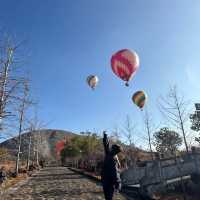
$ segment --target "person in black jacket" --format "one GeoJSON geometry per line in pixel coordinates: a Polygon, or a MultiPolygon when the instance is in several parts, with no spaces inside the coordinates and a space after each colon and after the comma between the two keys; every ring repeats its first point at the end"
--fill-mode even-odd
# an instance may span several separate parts
{"type": "Polygon", "coordinates": [[[6,172],[5,167],[2,167],[0,170],[0,184],[2,184],[6,179],[6,172]]]}
{"type": "Polygon", "coordinates": [[[116,190],[120,190],[121,188],[121,183],[119,171],[118,166],[117,154],[122,151],[121,147],[120,146],[115,144],[113,145],[112,146],[110,150],[109,145],[109,143],[106,132],[104,132],[103,141],[105,153],[105,157],[101,175],[103,188],[104,193],[105,197],[106,200],[112,200],[115,188],[116,190]]]}

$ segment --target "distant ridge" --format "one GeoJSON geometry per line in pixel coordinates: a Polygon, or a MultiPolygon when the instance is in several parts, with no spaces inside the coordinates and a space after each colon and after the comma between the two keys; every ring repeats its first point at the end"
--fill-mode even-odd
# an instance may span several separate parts
{"type": "MultiPolygon", "coordinates": [[[[22,146],[21,150],[22,154],[21,158],[26,158],[27,156],[29,143],[30,141],[30,136],[31,138],[31,149],[32,155],[30,156],[34,157],[38,146],[38,151],[40,155],[40,157],[43,157],[47,159],[56,159],[56,151],[55,146],[56,148],[56,143],[62,140],[64,140],[73,136],[77,134],[74,133],[69,131],[54,129],[42,129],[40,130],[36,130],[31,132],[23,133],[21,136],[22,146]]],[[[16,154],[19,140],[18,136],[17,136],[0,143],[0,148],[6,148],[10,154],[14,156],[16,154]]]]}

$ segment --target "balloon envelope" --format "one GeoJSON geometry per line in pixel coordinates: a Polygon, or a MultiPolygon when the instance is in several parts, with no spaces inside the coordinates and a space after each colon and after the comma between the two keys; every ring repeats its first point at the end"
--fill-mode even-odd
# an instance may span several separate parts
{"type": "Polygon", "coordinates": [[[132,100],[138,107],[142,109],[144,106],[147,99],[147,96],[144,91],[137,91],[137,92],[133,94],[132,99],[132,100]]]}
{"type": "Polygon", "coordinates": [[[87,77],[87,82],[89,86],[93,89],[95,89],[95,88],[97,85],[99,81],[98,77],[94,75],[91,75],[87,77]]]}
{"type": "Polygon", "coordinates": [[[126,82],[130,81],[135,74],[139,66],[139,57],[136,52],[126,49],[122,49],[124,50],[121,50],[112,55],[111,62],[112,71],[113,71],[115,75],[116,75],[121,79],[126,82]]]}

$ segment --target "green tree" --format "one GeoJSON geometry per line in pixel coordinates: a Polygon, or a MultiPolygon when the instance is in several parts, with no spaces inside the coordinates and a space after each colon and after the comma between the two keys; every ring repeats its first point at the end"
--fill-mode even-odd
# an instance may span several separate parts
{"type": "MultiPolygon", "coordinates": [[[[195,113],[190,115],[190,120],[192,124],[191,127],[192,130],[198,132],[200,131],[200,112],[198,111],[199,112],[195,112],[195,113]]],[[[195,139],[199,144],[200,142],[200,135],[199,137],[195,137],[195,139]]]]}
{"type": "Polygon", "coordinates": [[[8,153],[7,149],[3,148],[0,148],[0,158],[8,154],[8,153]]]}
{"type": "Polygon", "coordinates": [[[174,155],[178,148],[182,143],[182,139],[178,133],[166,127],[165,127],[163,128],[162,128],[157,132],[154,133],[154,137],[155,141],[154,143],[157,151],[166,155],[174,155]]]}
{"type": "Polygon", "coordinates": [[[66,143],[65,147],[61,152],[61,162],[64,162],[66,158],[70,159],[77,158],[85,159],[86,160],[93,159],[103,152],[102,148],[102,144],[101,141],[97,135],[97,134],[89,132],[88,132],[81,135],[77,135],[71,138],[71,140],[66,143]]]}
{"type": "Polygon", "coordinates": [[[64,164],[66,159],[66,158],[71,159],[76,157],[80,154],[80,150],[78,146],[74,143],[71,141],[66,144],[64,149],[62,151],[61,149],[60,155],[61,159],[61,163],[64,164]]]}
{"type": "Polygon", "coordinates": [[[96,133],[88,132],[90,131],[83,133],[83,136],[78,136],[79,138],[79,144],[78,142],[79,147],[82,152],[82,155],[89,157],[88,158],[95,155],[96,153],[100,151],[102,152],[103,148],[102,150],[102,142],[98,135],[96,133]]]}

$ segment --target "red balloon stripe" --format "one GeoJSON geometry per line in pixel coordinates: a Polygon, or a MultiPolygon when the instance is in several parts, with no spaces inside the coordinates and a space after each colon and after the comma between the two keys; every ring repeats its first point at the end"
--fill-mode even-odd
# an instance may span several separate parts
{"type": "Polygon", "coordinates": [[[125,70],[121,68],[117,68],[117,72],[118,76],[122,78],[124,81],[128,81],[129,80],[129,76],[126,74],[125,70]]]}
{"type": "Polygon", "coordinates": [[[120,61],[121,62],[125,64],[129,71],[129,74],[133,73],[134,69],[134,68],[131,62],[121,54],[120,55],[119,53],[118,58],[120,61]]]}
{"type": "Polygon", "coordinates": [[[113,70],[117,72],[117,69],[120,68],[124,70],[126,74],[130,74],[130,72],[129,68],[126,68],[128,67],[124,64],[126,63],[124,63],[119,60],[115,59],[113,63],[113,70]]]}
{"type": "Polygon", "coordinates": [[[132,65],[129,61],[130,60],[128,60],[120,54],[113,56],[111,60],[112,68],[113,72],[118,76],[124,80],[127,81],[129,80],[131,76],[134,71],[134,69],[132,65]]]}

